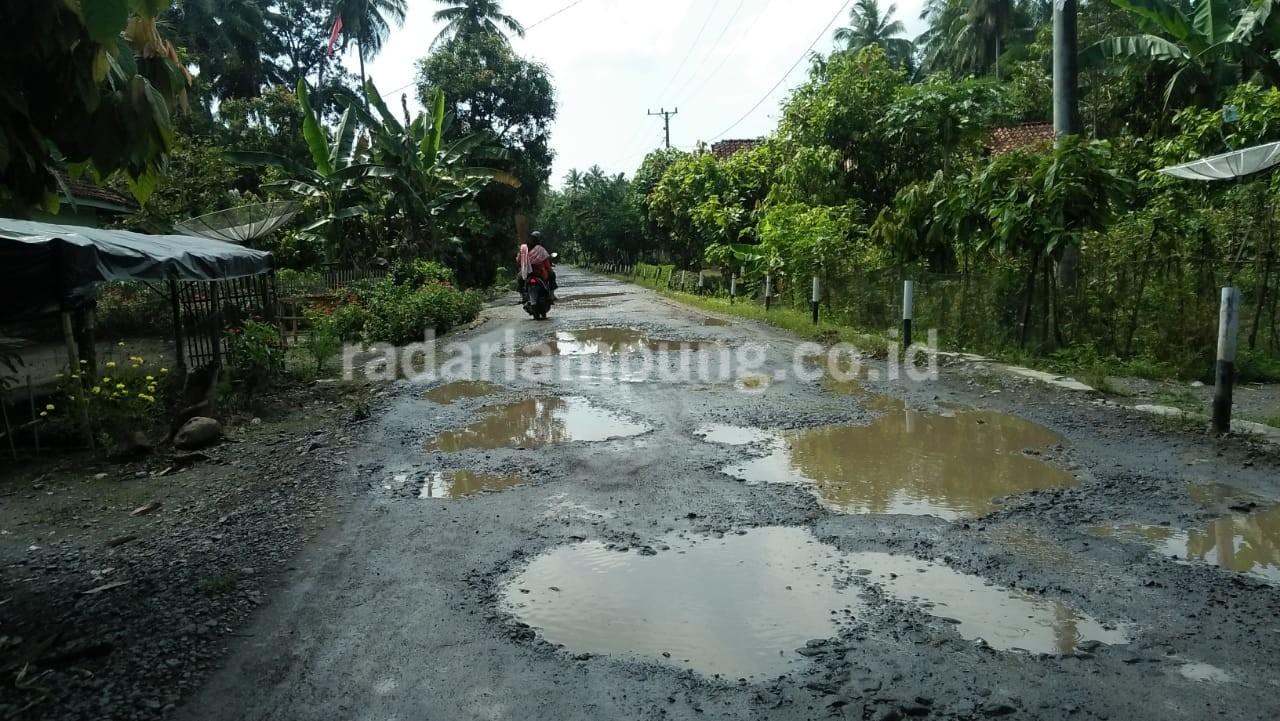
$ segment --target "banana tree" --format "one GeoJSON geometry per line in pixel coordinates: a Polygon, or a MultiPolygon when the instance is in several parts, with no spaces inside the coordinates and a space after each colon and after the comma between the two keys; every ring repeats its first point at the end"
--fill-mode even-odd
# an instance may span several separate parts
{"type": "Polygon", "coordinates": [[[1146,20],[1159,34],[1141,34],[1107,38],[1081,52],[1081,68],[1102,68],[1114,61],[1145,62],[1163,66],[1173,71],[1164,92],[1166,106],[1176,99],[1190,97],[1202,105],[1216,105],[1225,89],[1256,77],[1271,86],[1280,82],[1280,0],[1257,0],[1242,13],[1236,14],[1228,0],[1197,0],[1191,7],[1193,14],[1189,17],[1179,5],[1167,0],[1112,0],[1115,5],[1146,20]]]}
{"type": "Polygon", "coordinates": [[[352,109],[348,108],[341,117],[333,137],[329,137],[310,101],[305,82],[300,80],[297,86],[297,93],[303,114],[303,135],[311,154],[314,167],[308,167],[281,155],[266,152],[234,151],[226,153],[227,159],[244,165],[275,168],[289,175],[287,179],[264,186],[284,189],[305,199],[318,203],[321,209],[319,218],[302,230],[306,233],[314,234],[324,241],[327,257],[333,262],[353,255],[353,249],[343,234],[343,221],[368,215],[369,206],[360,202],[375,194],[370,178],[381,174],[382,169],[374,163],[362,162],[356,141],[358,122],[352,109]]]}
{"type": "Polygon", "coordinates": [[[393,192],[385,196],[394,216],[402,219],[409,254],[435,250],[425,247],[432,236],[439,237],[443,225],[441,217],[472,200],[491,181],[519,188],[521,182],[509,172],[474,164],[488,160],[501,160],[506,152],[483,134],[471,134],[453,141],[445,139],[448,122],[443,91],[436,90],[429,113],[420,113],[410,121],[406,105],[404,111],[406,126],[388,106],[371,81],[365,87],[366,108],[364,101],[348,94],[339,100],[369,128],[371,162],[376,165],[375,175],[390,185],[393,192]]]}

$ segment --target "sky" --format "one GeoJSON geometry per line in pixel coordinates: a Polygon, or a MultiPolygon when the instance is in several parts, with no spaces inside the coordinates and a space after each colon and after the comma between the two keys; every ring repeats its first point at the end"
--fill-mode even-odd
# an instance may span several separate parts
{"type": "MultiPolygon", "coordinates": [[[[848,24],[846,0],[576,0],[505,0],[504,9],[529,29],[525,38],[512,38],[513,48],[524,57],[546,64],[557,92],[558,110],[551,141],[556,157],[551,180],[557,186],[568,171],[599,165],[607,172],[632,174],[647,153],[663,144],[663,119],[646,113],[679,109],[671,119],[671,145],[688,150],[701,141],[761,137],[776,127],[781,101],[806,77],[808,46],[824,53],[832,48],[832,30],[848,24]]],[[[384,97],[412,90],[416,61],[425,55],[439,30],[431,18],[438,5],[430,0],[409,0],[409,12],[402,28],[394,29],[381,54],[365,65],[384,97]]],[[[923,0],[900,0],[894,17],[904,23],[910,38],[924,29],[917,16],[923,0]]],[[[347,67],[357,67],[353,56],[347,67]]]]}

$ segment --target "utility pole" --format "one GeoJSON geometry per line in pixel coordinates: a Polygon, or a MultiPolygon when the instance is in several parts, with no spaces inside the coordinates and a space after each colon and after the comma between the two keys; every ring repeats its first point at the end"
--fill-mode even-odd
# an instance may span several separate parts
{"type": "Polygon", "coordinates": [[[671,145],[670,140],[670,116],[678,114],[678,108],[672,111],[666,111],[664,108],[657,112],[648,111],[648,116],[662,116],[664,120],[665,145],[666,149],[670,149],[671,145]]]}
{"type": "MultiPolygon", "coordinates": [[[[1056,138],[1059,142],[1065,136],[1075,136],[1081,133],[1078,98],[1077,0],[1054,0],[1052,16],[1053,44],[1053,70],[1052,74],[1053,124],[1056,138]]],[[[1063,249],[1057,264],[1057,284],[1060,289],[1068,290],[1076,286],[1079,255],[1079,247],[1074,243],[1069,243],[1063,249]]]]}

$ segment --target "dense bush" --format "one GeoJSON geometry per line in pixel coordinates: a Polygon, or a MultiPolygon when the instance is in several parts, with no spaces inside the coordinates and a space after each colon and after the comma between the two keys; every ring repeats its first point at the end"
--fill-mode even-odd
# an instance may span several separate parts
{"type": "MultiPolygon", "coordinates": [[[[409,283],[397,283],[394,276],[359,284],[346,291],[335,304],[320,308],[321,312],[331,316],[334,333],[345,342],[380,343],[403,345],[422,341],[427,330],[443,333],[477,317],[483,301],[477,291],[459,290],[447,281],[435,281],[420,285],[409,283]]],[[[436,270],[428,267],[436,264],[423,264],[418,277],[428,277],[436,270]]]]}
{"type": "Polygon", "coordinates": [[[167,299],[138,281],[116,281],[104,284],[100,287],[96,310],[96,324],[99,334],[106,337],[153,337],[170,335],[172,328],[172,309],[167,299]]]}

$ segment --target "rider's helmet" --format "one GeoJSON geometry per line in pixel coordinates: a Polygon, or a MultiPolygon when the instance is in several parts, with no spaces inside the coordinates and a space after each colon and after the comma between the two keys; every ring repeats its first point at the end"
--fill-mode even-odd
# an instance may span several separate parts
{"type": "Polygon", "coordinates": [[[529,247],[536,247],[542,245],[542,234],[538,231],[533,231],[529,237],[529,247]]]}

